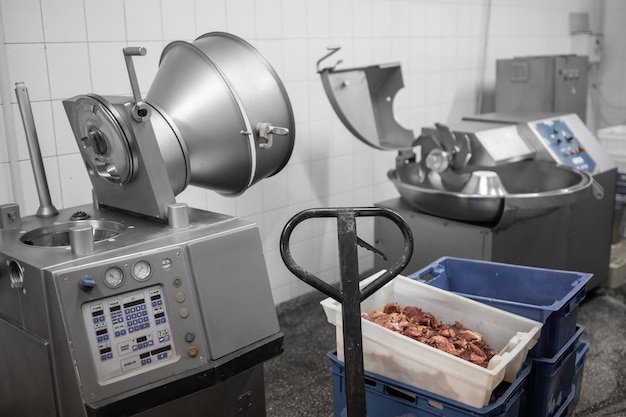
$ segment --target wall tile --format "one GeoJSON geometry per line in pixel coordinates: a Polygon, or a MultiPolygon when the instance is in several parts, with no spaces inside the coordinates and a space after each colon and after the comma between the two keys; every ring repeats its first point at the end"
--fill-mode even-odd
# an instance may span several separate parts
{"type": "Polygon", "coordinates": [[[300,38],[305,38],[307,34],[307,0],[283,0],[282,5],[282,17],[283,35],[285,39],[300,38]]]}
{"type": "Polygon", "coordinates": [[[264,236],[262,236],[263,246],[265,249],[266,253],[271,250],[277,249],[280,238],[283,228],[289,220],[295,213],[292,213],[288,208],[284,207],[276,210],[265,211],[263,214],[263,218],[264,236]]]}
{"type": "MultiPolygon", "coordinates": [[[[30,105],[35,126],[40,152],[43,157],[50,157],[56,155],[56,145],[55,141],[53,123],[51,106],[50,102],[31,102],[30,105]]],[[[25,130],[20,111],[16,103],[13,106],[13,112],[15,120],[16,134],[18,149],[18,156],[20,160],[29,159],[30,157],[28,146],[26,139],[25,130]]]]}
{"type": "Polygon", "coordinates": [[[370,38],[374,35],[373,26],[374,19],[373,4],[373,0],[355,0],[355,4],[353,6],[353,21],[352,25],[353,29],[353,35],[358,38],[370,38]]]}
{"type": "MultiPolygon", "coordinates": [[[[8,153],[7,142],[5,134],[4,118],[0,117],[0,164],[3,164],[9,162],[9,157],[8,153]]],[[[1,116],[5,105],[0,105],[0,116],[1,116]]],[[[1,186],[0,190],[2,190],[1,186]]]]}
{"type": "Polygon", "coordinates": [[[41,6],[43,22],[44,34],[46,42],[83,42],[87,40],[87,35],[85,19],[84,0],[47,0],[41,2],[41,6]]]}
{"type": "Polygon", "coordinates": [[[358,139],[352,135],[338,118],[331,119],[332,133],[330,145],[331,153],[333,157],[349,155],[352,153],[354,144],[358,139]]]}
{"type": "Polygon", "coordinates": [[[421,1],[410,1],[409,16],[410,24],[409,31],[409,35],[413,38],[420,37],[424,37],[428,35],[427,20],[427,9],[428,3],[421,1]]]}
{"type": "Polygon", "coordinates": [[[299,203],[310,200],[312,198],[311,175],[311,164],[307,162],[303,163],[297,164],[290,164],[285,168],[288,179],[289,201],[290,204],[299,203]]]}
{"type": "Polygon", "coordinates": [[[7,17],[3,19],[3,23],[5,34],[5,42],[12,43],[44,42],[42,17],[40,0],[2,0],[0,3],[0,9],[3,15],[7,17]]]}
{"type": "Polygon", "coordinates": [[[207,191],[207,206],[202,208],[211,211],[221,213],[232,216],[237,216],[236,200],[235,198],[223,196],[217,193],[212,191],[207,191]]]}
{"type": "Polygon", "coordinates": [[[109,42],[114,41],[126,41],[126,32],[124,0],[107,0],[106,2],[94,1],[84,1],[86,21],[87,38],[90,42],[99,41],[109,42]]]}
{"type": "Polygon", "coordinates": [[[129,42],[150,40],[150,41],[163,39],[161,1],[143,0],[124,1],[125,8],[126,28],[127,38],[129,42]]]}
{"type": "Polygon", "coordinates": [[[85,204],[88,204],[92,202],[91,182],[88,175],[82,158],[78,152],[74,154],[63,155],[58,157],[60,182],[62,197],[63,207],[68,207],[85,204]]]}
{"type": "Polygon", "coordinates": [[[396,37],[405,38],[410,35],[410,28],[411,24],[410,17],[410,6],[411,2],[404,0],[393,0],[391,5],[392,7],[391,14],[392,12],[392,36],[396,37]]]}
{"type": "Polygon", "coordinates": [[[331,105],[322,85],[321,79],[317,80],[312,80],[309,85],[310,107],[310,120],[315,121],[322,119],[328,119],[334,115],[334,111],[331,105]]]}
{"type": "MultiPolygon", "coordinates": [[[[25,206],[20,208],[20,212],[23,216],[35,214],[40,206],[39,200],[32,170],[32,166],[30,160],[20,161],[18,168],[22,181],[25,202],[25,206]]],[[[60,179],[59,176],[59,165],[56,157],[44,158],[43,162],[49,188],[52,204],[58,208],[63,207],[60,179]]]]}
{"type": "Polygon", "coordinates": [[[287,206],[289,204],[288,189],[288,181],[286,176],[280,173],[266,179],[258,185],[262,188],[263,210],[266,211],[275,210],[279,208],[287,206]]]}
{"type": "Polygon", "coordinates": [[[293,82],[286,82],[284,83],[290,99],[296,123],[297,122],[304,122],[310,119],[309,110],[310,103],[308,94],[309,88],[309,81],[295,81],[293,82]]]}
{"type": "Polygon", "coordinates": [[[284,82],[299,81],[308,79],[307,73],[309,69],[306,65],[307,61],[307,42],[303,39],[288,39],[283,42],[283,58],[284,82]]]}
{"type": "Polygon", "coordinates": [[[209,1],[203,0],[195,0],[195,19],[197,32],[197,36],[205,33],[217,31],[227,31],[226,10],[226,0],[213,0],[209,1]]]}
{"type": "Polygon", "coordinates": [[[199,208],[206,208],[207,204],[207,193],[204,189],[197,187],[193,186],[189,186],[182,192],[176,196],[176,201],[182,203],[188,204],[188,207],[199,208]]]}
{"type": "MultiPolygon", "coordinates": [[[[92,91],[100,95],[131,95],[131,89],[127,70],[123,53],[126,43],[122,42],[108,42],[104,43],[89,43],[89,65],[91,72],[92,91]]],[[[145,57],[134,57],[135,60],[141,60],[145,57]]]]}
{"type": "Polygon", "coordinates": [[[163,23],[163,39],[167,41],[180,40],[189,41],[193,41],[196,37],[197,32],[196,28],[195,7],[194,0],[161,0],[163,23]]]}
{"type": "Polygon", "coordinates": [[[0,205],[5,204],[14,203],[12,193],[11,176],[10,165],[7,163],[0,163],[0,190],[3,192],[0,192],[0,205]]]}
{"type": "Polygon", "coordinates": [[[329,159],[313,160],[311,164],[312,174],[312,189],[315,199],[319,200],[323,200],[332,194],[334,189],[332,180],[330,160],[329,159]]]}
{"type": "Polygon", "coordinates": [[[331,38],[348,38],[353,36],[353,7],[358,7],[358,3],[356,4],[351,0],[333,0],[331,6],[330,18],[331,32],[331,38]]]}
{"type": "Polygon", "coordinates": [[[444,13],[444,5],[439,2],[428,2],[426,9],[426,36],[431,37],[439,37],[444,35],[447,29],[448,24],[446,24],[444,13]]]}
{"type": "Polygon", "coordinates": [[[227,27],[228,31],[247,40],[254,38],[256,33],[256,20],[254,4],[254,0],[231,0],[227,2],[227,27]]]}
{"type": "MultiPolygon", "coordinates": [[[[23,82],[28,90],[30,98],[33,101],[50,99],[50,85],[48,81],[48,69],[44,44],[7,44],[6,49],[9,78],[10,85],[8,86],[11,90],[15,89],[15,84],[19,82],[23,82]]],[[[11,96],[12,102],[16,102],[14,91],[12,91],[11,96]]]]}
{"type": "Polygon", "coordinates": [[[306,23],[307,29],[307,36],[310,38],[329,38],[331,33],[330,25],[330,20],[331,8],[329,0],[319,0],[315,1],[306,1],[307,15],[307,19],[306,23]]]}
{"type": "Polygon", "coordinates": [[[52,99],[64,99],[79,94],[87,93],[92,91],[92,87],[89,66],[89,57],[87,43],[61,43],[59,44],[48,44],[46,48],[47,52],[48,74],[50,81],[50,94],[52,99]]]}
{"type": "Polygon", "coordinates": [[[288,163],[298,163],[307,162],[311,160],[310,142],[309,123],[302,122],[296,123],[295,132],[294,148],[291,156],[288,163]]]}
{"type": "Polygon", "coordinates": [[[59,155],[78,152],[78,148],[67,116],[61,100],[51,101],[55,141],[57,148],[56,153],[59,155]]]}
{"type": "Polygon", "coordinates": [[[237,216],[245,217],[260,213],[263,211],[263,202],[262,187],[258,183],[249,188],[242,194],[235,198],[235,203],[237,210],[237,216]]]}
{"type": "Polygon", "coordinates": [[[361,188],[370,186],[373,182],[374,175],[373,174],[373,151],[365,151],[354,155],[354,187],[358,189],[361,188]]]}
{"type": "Polygon", "coordinates": [[[334,180],[334,193],[340,193],[352,190],[354,187],[354,164],[352,155],[338,156],[333,160],[332,173],[334,180]]]}
{"type": "Polygon", "coordinates": [[[255,4],[256,24],[256,37],[260,39],[277,39],[282,37],[283,29],[283,21],[282,0],[256,0],[255,4]]]}
{"type": "Polygon", "coordinates": [[[390,37],[392,34],[393,19],[392,14],[391,2],[382,0],[375,0],[373,3],[373,7],[372,11],[374,16],[373,23],[373,34],[374,38],[381,38],[390,37]]]}

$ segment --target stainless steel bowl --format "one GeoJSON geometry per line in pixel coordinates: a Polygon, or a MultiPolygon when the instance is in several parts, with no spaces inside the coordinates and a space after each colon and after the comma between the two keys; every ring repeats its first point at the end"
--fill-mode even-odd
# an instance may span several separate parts
{"type": "Polygon", "coordinates": [[[417,210],[440,217],[463,221],[481,223],[498,223],[506,211],[509,215],[514,212],[515,218],[527,218],[543,214],[562,206],[576,202],[590,195],[593,179],[588,173],[548,162],[531,160],[518,162],[490,168],[499,178],[506,193],[499,195],[486,195],[478,193],[467,193],[457,190],[448,190],[435,187],[428,176],[420,175],[418,165],[414,163],[406,164],[388,172],[388,176],[404,200],[417,210]]]}

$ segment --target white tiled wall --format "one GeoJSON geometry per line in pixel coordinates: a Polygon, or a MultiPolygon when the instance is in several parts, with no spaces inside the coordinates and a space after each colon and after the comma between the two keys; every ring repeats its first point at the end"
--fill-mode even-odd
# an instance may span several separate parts
{"type": "MultiPolygon", "coordinates": [[[[485,88],[493,87],[495,58],[569,52],[569,12],[589,12],[595,25],[600,25],[600,2],[591,0],[306,0],[18,0],[0,0],[3,43],[0,58],[1,91],[3,117],[0,121],[0,204],[15,201],[12,184],[23,184],[23,214],[33,214],[38,206],[24,136],[13,92],[15,82],[25,82],[29,90],[54,204],[60,208],[90,202],[90,185],[60,102],[65,98],[86,93],[131,95],[121,50],[125,46],[145,46],[149,54],[135,61],[141,88],[147,90],[157,70],[160,51],[170,40],[190,40],[209,31],[229,31],[250,41],[270,60],[286,86],[294,109],[297,131],[295,151],[284,171],[256,185],[237,198],[225,198],[205,189],[189,188],[177,198],[193,206],[247,218],[259,224],[276,304],[312,290],[296,279],[285,269],[278,250],[279,235],[287,220],[302,209],[323,206],[366,206],[397,195],[385,173],[393,167],[395,153],[374,150],[357,141],[341,124],[328,104],[314,66],[330,43],[343,46],[339,54],[346,67],[393,61],[401,61],[405,84],[394,103],[398,120],[418,135],[420,127],[438,122],[452,122],[475,111],[477,89],[483,79],[481,68],[485,63],[485,88]],[[17,141],[17,157],[9,156],[6,139],[17,141]],[[12,171],[21,177],[9,179],[12,171]]],[[[330,281],[339,280],[335,230],[331,222],[320,221],[298,227],[291,241],[295,259],[312,272],[330,281]]],[[[373,242],[372,222],[359,223],[359,233],[366,241],[373,242]]],[[[373,257],[362,251],[362,271],[372,267],[373,257]]]]}
{"type": "Polygon", "coordinates": [[[604,15],[603,34],[603,48],[601,61],[598,68],[594,74],[597,78],[591,90],[592,103],[597,114],[598,128],[626,124],[626,40],[626,2],[618,0],[605,0],[606,11],[604,15]]]}

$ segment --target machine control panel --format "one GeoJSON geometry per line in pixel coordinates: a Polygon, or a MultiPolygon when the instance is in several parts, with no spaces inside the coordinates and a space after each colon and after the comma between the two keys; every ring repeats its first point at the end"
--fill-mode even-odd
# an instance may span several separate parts
{"type": "Polygon", "coordinates": [[[102,383],[136,369],[166,362],[176,356],[176,350],[171,338],[171,329],[165,304],[163,290],[159,284],[139,290],[83,304],[82,309],[85,325],[88,330],[89,341],[98,379],[102,383]]]}
{"type": "Polygon", "coordinates": [[[55,271],[54,280],[75,366],[80,369],[82,397],[85,403],[93,407],[127,394],[131,390],[141,389],[179,375],[202,369],[207,366],[209,355],[206,333],[202,321],[193,277],[189,268],[189,259],[183,246],[175,245],[127,253],[122,256],[99,260],[55,271]],[[96,284],[89,290],[83,289],[80,284],[86,275],[96,284]]]}
{"type": "Polygon", "coordinates": [[[585,148],[567,124],[562,119],[556,119],[537,123],[535,127],[541,138],[546,144],[551,152],[561,164],[591,173],[594,172],[596,164],[585,148]]]}

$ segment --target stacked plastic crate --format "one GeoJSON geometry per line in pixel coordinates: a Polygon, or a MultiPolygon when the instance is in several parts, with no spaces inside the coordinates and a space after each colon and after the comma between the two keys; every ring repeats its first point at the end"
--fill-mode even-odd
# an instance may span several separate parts
{"type": "Polygon", "coordinates": [[[519,409],[518,417],[565,417],[572,413],[580,396],[583,370],[589,343],[581,339],[584,328],[576,323],[579,305],[585,296],[585,286],[592,276],[591,274],[519,266],[447,257],[443,257],[409,277],[424,282],[435,287],[447,290],[463,296],[543,323],[541,335],[537,343],[529,353],[527,363],[530,367],[519,409]]]}
{"type": "MultiPolygon", "coordinates": [[[[484,368],[409,338],[377,324],[367,321],[362,322],[362,347],[365,367],[367,415],[371,417],[443,416],[448,417],[480,416],[487,417],[516,417],[520,415],[532,364],[526,360],[531,349],[540,339],[542,323],[453,293],[404,276],[398,276],[361,303],[362,311],[381,309],[390,302],[396,302],[402,306],[416,306],[431,313],[440,321],[446,323],[462,322],[467,328],[480,332],[498,354],[491,359],[489,368],[484,368]]],[[[329,322],[336,326],[337,350],[328,354],[332,364],[334,388],[335,417],[346,417],[346,401],[345,370],[343,362],[343,333],[341,303],[329,298],[321,302],[329,322]]],[[[377,277],[373,276],[360,283],[364,286],[377,277]]]]}

